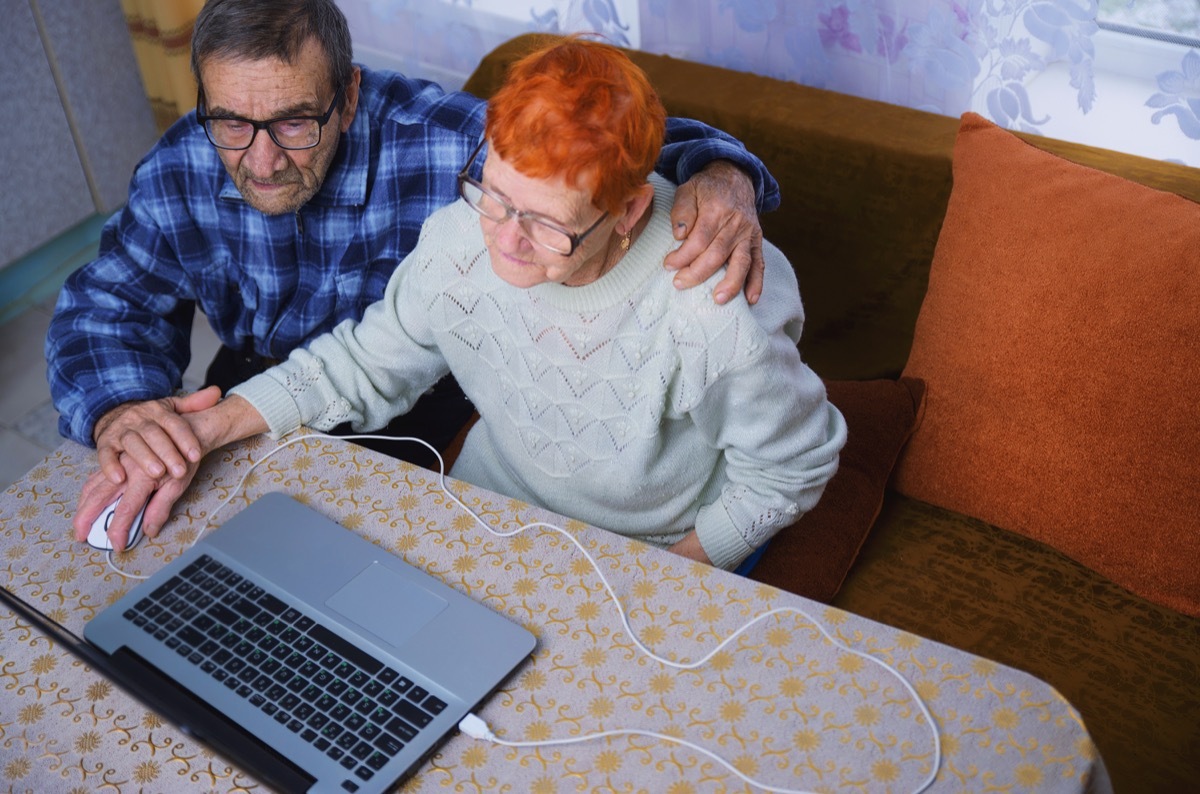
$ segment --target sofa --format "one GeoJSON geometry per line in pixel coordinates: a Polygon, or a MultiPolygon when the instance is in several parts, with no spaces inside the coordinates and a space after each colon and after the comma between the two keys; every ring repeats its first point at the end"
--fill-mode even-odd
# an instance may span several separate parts
{"type": "MultiPolygon", "coordinates": [[[[839,471],[814,510],[776,537],[751,578],[1031,673],[1054,686],[1080,712],[1118,793],[1200,791],[1200,478],[1200,371],[1197,287],[1200,265],[1200,169],[1004,130],[972,114],[951,118],[659,55],[631,51],[672,115],[697,118],[736,136],[764,161],[781,186],[782,207],[761,217],[765,237],[781,248],[796,269],[807,315],[800,349],[848,420],[849,438],[839,471]]],[[[548,39],[529,33],[500,46],[483,59],[464,88],[485,98],[495,91],[511,61],[548,39]]],[[[1053,753],[1055,748],[1009,748],[1011,752],[1053,753]]]]}

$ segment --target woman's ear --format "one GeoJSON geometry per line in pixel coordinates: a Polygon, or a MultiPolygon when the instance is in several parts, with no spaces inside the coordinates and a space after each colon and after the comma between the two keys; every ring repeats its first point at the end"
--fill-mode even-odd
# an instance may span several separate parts
{"type": "Polygon", "coordinates": [[[636,226],[653,202],[654,192],[653,185],[644,182],[623,204],[624,211],[621,219],[616,226],[617,233],[624,234],[636,226]]]}

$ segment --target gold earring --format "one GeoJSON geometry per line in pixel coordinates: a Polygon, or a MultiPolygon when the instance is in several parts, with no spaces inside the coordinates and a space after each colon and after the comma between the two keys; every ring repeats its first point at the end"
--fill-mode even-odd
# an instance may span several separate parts
{"type": "Polygon", "coordinates": [[[631,242],[632,229],[628,229],[624,234],[620,242],[620,248],[622,251],[626,251],[630,248],[631,242]]]}

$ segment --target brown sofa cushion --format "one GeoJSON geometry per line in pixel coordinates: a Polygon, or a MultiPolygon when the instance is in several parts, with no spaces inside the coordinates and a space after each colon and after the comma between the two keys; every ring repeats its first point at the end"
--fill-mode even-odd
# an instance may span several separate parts
{"type": "Polygon", "coordinates": [[[1040,539],[1141,595],[1191,615],[1200,615],[1200,308],[1200,204],[1049,155],[974,114],[965,115],[954,151],[954,184],[905,374],[927,381],[926,416],[898,464],[896,484],[901,493],[1040,539]]]}
{"type": "Polygon", "coordinates": [[[895,380],[851,381],[826,381],[828,399],[841,411],[848,425],[847,441],[841,452],[838,471],[827,485],[818,504],[796,523],[778,533],[757,565],[749,572],[752,579],[826,603],[835,596],[878,515],[890,474],[902,447],[920,419],[925,385],[915,378],[895,380]]]}
{"type": "MultiPolygon", "coordinates": [[[[1200,714],[1200,618],[1189,617],[1139,597],[1043,543],[889,491],[871,534],[832,605],[935,641],[946,643],[1028,672],[1054,686],[1079,711],[1111,775],[1114,790],[1120,794],[1154,794],[1194,791],[1200,778],[1200,733],[1195,715],[1200,714]]],[[[905,663],[922,663],[921,648],[905,648],[905,663]]],[[[963,782],[963,790],[984,790],[977,777],[963,782]]],[[[958,679],[948,670],[945,686],[956,686],[958,679]]],[[[943,718],[935,698],[929,706],[943,718]]],[[[956,762],[952,752],[945,759],[948,766],[956,762]]]]}

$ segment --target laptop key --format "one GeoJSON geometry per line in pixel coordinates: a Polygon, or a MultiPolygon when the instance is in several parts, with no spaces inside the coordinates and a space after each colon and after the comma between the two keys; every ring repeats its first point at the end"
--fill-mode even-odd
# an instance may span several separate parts
{"type": "Polygon", "coordinates": [[[204,635],[191,626],[184,626],[177,635],[183,642],[196,648],[208,641],[204,635]]]}
{"type": "Polygon", "coordinates": [[[320,624],[315,624],[308,630],[308,634],[318,641],[373,675],[383,669],[384,665],[368,653],[348,642],[320,624]]]}
{"type": "Polygon", "coordinates": [[[389,756],[393,756],[400,752],[406,744],[397,737],[386,731],[377,736],[374,741],[374,745],[376,748],[389,756]]]}
{"type": "Polygon", "coordinates": [[[420,728],[427,726],[432,720],[432,716],[425,712],[412,702],[405,700],[400,700],[393,707],[393,711],[410,723],[420,728]]]}
{"type": "Polygon", "coordinates": [[[388,723],[386,727],[389,731],[407,742],[415,738],[419,731],[411,725],[397,717],[393,717],[388,723]]]}
{"type": "Polygon", "coordinates": [[[279,615],[283,613],[288,609],[287,604],[276,597],[268,593],[264,593],[256,599],[257,605],[261,607],[272,615],[279,615]]]}

